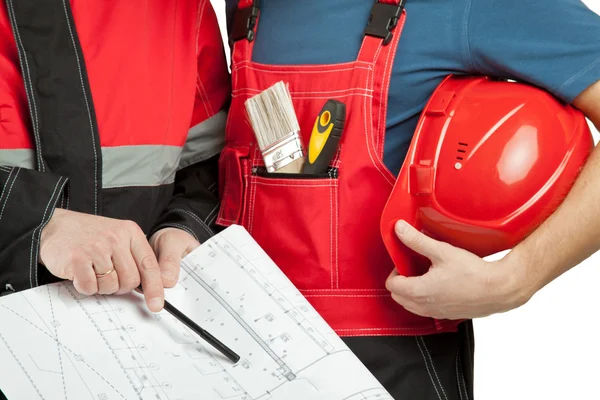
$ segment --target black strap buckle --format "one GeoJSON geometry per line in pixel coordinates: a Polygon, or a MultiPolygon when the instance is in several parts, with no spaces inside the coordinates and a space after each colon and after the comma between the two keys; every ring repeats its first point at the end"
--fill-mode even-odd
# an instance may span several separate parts
{"type": "Polygon", "coordinates": [[[389,4],[377,2],[372,6],[368,24],[364,31],[364,35],[372,36],[384,39],[383,41],[383,45],[387,45],[392,39],[393,35],[391,32],[397,25],[404,8],[405,1],[401,0],[398,5],[389,4]]]}
{"type": "Polygon", "coordinates": [[[256,23],[259,13],[259,0],[254,0],[253,5],[242,9],[236,8],[232,27],[231,40],[235,42],[242,39],[246,39],[250,42],[254,41],[255,35],[254,28],[256,27],[256,23]]]}

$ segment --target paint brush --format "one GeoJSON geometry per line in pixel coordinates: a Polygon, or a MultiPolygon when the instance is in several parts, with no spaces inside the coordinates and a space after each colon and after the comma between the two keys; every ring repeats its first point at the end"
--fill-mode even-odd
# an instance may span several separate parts
{"type": "Polygon", "coordinates": [[[267,171],[271,173],[301,173],[305,159],[302,142],[300,136],[300,129],[288,85],[281,81],[245,101],[245,105],[251,125],[254,131],[267,171]]]}

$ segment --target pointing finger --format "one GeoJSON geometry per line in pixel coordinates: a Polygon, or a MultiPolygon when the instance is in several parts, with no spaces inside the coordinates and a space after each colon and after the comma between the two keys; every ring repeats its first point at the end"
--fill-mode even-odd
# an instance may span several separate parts
{"type": "Polygon", "coordinates": [[[152,249],[143,234],[133,236],[131,243],[131,252],[139,270],[144,294],[149,309],[154,312],[160,311],[164,306],[164,287],[162,281],[159,264],[152,249]]]}

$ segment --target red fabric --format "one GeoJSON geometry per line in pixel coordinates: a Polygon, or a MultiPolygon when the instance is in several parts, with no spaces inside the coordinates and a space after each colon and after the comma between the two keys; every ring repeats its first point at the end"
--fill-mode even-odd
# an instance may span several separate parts
{"type": "MultiPolygon", "coordinates": [[[[229,78],[217,20],[209,0],[179,2],[169,1],[149,2],[138,0],[118,2],[71,0],[72,10],[88,73],[98,124],[102,146],[155,144],[180,146],[184,144],[190,127],[208,118],[221,109],[229,94],[229,78]]],[[[29,134],[29,111],[20,71],[19,59],[5,4],[1,1],[0,8],[0,149],[33,148],[29,134]]]]}
{"type": "Polygon", "coordinates": [[[238,4],[238,7],[241,8],[245,8],[249,7],[253,5],[253,0],[240,0],[238,4]]]}
{"type": "Polygon", "coordinates": [[[393,61],[405,19],[404,13],[389,45],[382,46],[382,39],[366,36],[357,61],[332,65],[266,65],[253,62],[251,56],[254,42],[240,40],[234,44],[232,72],[233,94],[227,128],[226,148],[220,161],[223,204],[217,222],[222,225],[239,224],[244,226],[340,336],[393,335],[410,335],[425,334],[457,329],[454,323],[443,323],[411,314],[395,302],[385,287],[386,279],[394,267],[379,232],[379,220],[396,178],[382,162],[388,90],[393,61]],[[301,179],[262,177],[254,174],[253,169],[264,165],[245,111],[244,101],[281,80],[289,84],[304,143],[307,144],[317,114],[327,100],[333,98],[345,102],[347,110],[346,127],[342,137],[341,150],[332,164],[340,169],[338,179],[319,178],[301,179]]]}

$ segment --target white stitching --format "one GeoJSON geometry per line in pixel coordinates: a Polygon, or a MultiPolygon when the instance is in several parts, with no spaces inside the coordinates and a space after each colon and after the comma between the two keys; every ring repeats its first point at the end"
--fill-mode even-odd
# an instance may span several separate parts
{"type": "Polygon", "coordinates": [[[161,225],[158,228],[158,230],[163,229],[169,227],[177,228],[185,231],[195,238],[199,243],[200,241],[199,239],[193,231],[186,227],[180,224],[174,223],[166,223],[161,225]]]}
{"type": "Polygon", "coordinates": [[[456,371],[456,375],[460,400],[464,400],[463,398],[463,394],[461,382],[459,375],[459,351],[457,351],[455,365],[456,371]]]}
{"type": "Polygon", "coordinates": [[[206,5],[206,0],[201,0],[199,5],[198,8],[197,16],[196,33],[196,56],[200,55],[199,54],[199,39],[200,27],[204,12],[206,5]]]}
{"type": "Polygon", "coordinates": [[[206,96],[205,91],[204,93],[202,88],[202,91],[198,83],[201,83],[200,78],[198,72],[197,74],[197,78],[196,89],[200,98],[200,100],[203,106],[207,116],[210,116],[211,114],[208,109],[207,105],[206,96]]]}
{"type": "Polygon", "coordinates": [[[339,328],[335,330],[340,331],[358,331],[356,332],[363,331],[414,331],[426,329],[430,329],[427,325],[422,327],[398,328],[339,328]]]}
{"type": "Polygon", "coordinates": [[[180,212],[186,214],[190,216],[202,226],[209,235],[214,235],[214,232],[200,219],[194,214],[190,211],[178,208],[167,211],[163,216],[164,217],[173,213],[180,212]]]}
{"type": "Polygon", "coordinates": [[[209,221],[208,222],[209,225],[213,225],[218,216],[218,213],[215,213],[212,219],[209,221]]]}
{"type": "Polygon", "coordinates": [[[335,230],[335,238],[334,242],[335,246],[335,259],[336,281],[336,288],[339,288],[339,253],[338,249],[339,241],[338,231],[339,219],[339,205],[338,198],[339,200],[338,189],[338,184],[334,188],[334,193],[335,215],[334,213],[335,220],[334,224],[335,230]]]}
{"type": "MultiPolygon", "coordinates": [[[[366,88],[360,87],[353,88],[345,89],[341,90],[319,91],[312,91],[304,92],[290,91],[290,94],[294,95],[301,94],[321,94],[325,95],[328,94],[333,94],[350,92],[355,91],[364,91],[369,93],[373,93],[373,89],[366,88]]],[[[261,93],[263,90],[246,87],[245,88],[241,88],[233,90],[232,89],[232,93],[246,92],[255,93],[261,93]]]]}
{"type": "Polygon", "coordinates": [[[394,44],[390,51],[388,51],[388,58],[386,61],[386,66],[384,72],[384,78],[388,83],[386,86],[385,90],[383,90],[383,85],[380,94],[380,104],[384,105],[380,109],[380,117],[378,121],[378,128],[381,133],[381,121],[383,121],[384,126],[383,130],[384,134],[381,138],[381,141],[378,140],[378,147],[381,142],[381,150],[380,154],[383,155],[386,128],[387,126],[387,115],[388,101],[383,99],[384,93],[387,95],[389,92],[389,82],[391,78],[392,70],[391,66],[394,62],[400,37],[404,26],[405,20],[402,15],[400,25],[396,28],[394,44]],[[388,77],[388,69],[390,75],[388,77]]]}
{"type": "MultiPolygon", "coordinates": [[[[58,179],[52,194],[47,204],[43,215],[40,224],[36,227],[32,233],[30,252],[30,266],[29,275],[30,287],[32,288],[34,287],[33,278],[33,266],[38,264],[34,262],[33,254],[34,244],[34,240],[37,236],[37,232],[39,229],[41,234],[41,229],[45,224],[46,215],[49,207],[55,195],[61,181],[63,181],[62,177],[58,179]]],[[[35,260],[37,261],[38,253],[39,249],[36,249],[36,256],[35,260]]],[[[37,273],[36,276],[36,287],[38,283],[37,280],[37,273]]],[[[66,179],[63,183],[63,188],[66,181],[66,179]]]]}
{"type": "Polygon", "coordinates": [[[249,203],[250,207],[249,214],[249,223],[250,233],[254,232],[253,231],[253,225],[255,209],[255,205],[256,191],[258,184],[256,177],[252,176],[250,176],[250,181],[251,203],[249,203]]]}
{"type": "Polygon", "coordinates": [[[26,94],[30,103],[31,103],[33,112],[30,111],[32,115],[32,120],[34,131],[34,135],[37,149],[36,154],[41,172],[45,172],[45,168],[41,156],[41,141],[39,135],[39,118],[37,112],[37,107],[33,93],[33,90],[31,82],[31,75],[28,64],[27,56],[18,30],[18,26],[12,0],[8,0],[7,3],[9,6],[9,16],[12,16],[12,20],[14,25],[14,34],[17,42],[23,53],[23,57],[21,56],[21,52],[18,51],[18,55],[22,65],[23,65],[23,60],[26,68],[27,78],[26,80],[29,87],[30,91],[26,90],[26,94]]]}
{"type": "Polygon", "coordinates": [[[334,284],[334,280],[333,275],[334,277],[333,262],[333,197],[332,193],[334,187],[330,186],[329,194],[330,198],[330,247],[329,251],[330,259],[330,279],[331,289],[335,288],[334,284]]]}
{"type": "MultiPolygon", "coordinates": [[[[289,183],[291,184],[283,183],[271,183],[261,182],[257,180],[255,180],[255,184],[258,185],[268,186],[281,187],[311,187],[315,188],[319,187],[324,188],[328,187],[332,187],[333,185],[332,183],[318,184],[295,184],[289,183]]],[[[331,179],[329,178],[323,178],[329,180],[331,179]]]]}
{"type": "MultiPolygon", "coordinates": [[[[338,95],[334,96],[294,96],[294,99],[331,99],[332,97],[339,98],[354,97],[359,96],[367,98],[371,98],[374,97],[370,94],[353,93],[349,93],[349,94],[338,95]]],[[[234,94],[232,94],[231,98],[235,98],[246,97],[246,95],[234,94]]]]}
{"type": "Polygon", "coordinates": [[[456,383],[458,383],[458,395],[460,396],[460,400],[464,400],[462,396],[462,386],[460,383],[460,379],[458,375],[458,356],[459,352],[457,350],[456,355],[456,383]]]}
{"type": "Polygon", "coordinates": [[[174,209],[174,211],[178,211],[189,215],[201,225],[210,235],[214,235],[214,233],[212,230],[206,223],[193,213],[187,210],[181,209],[174,209]]]}
{"type": "MultiPolygon", "coordinates": [[[[363,107],[364,116],[365,138],[368,153],[372,163],[388,183],[393,187],[394,181],[389,178],[381,169],[374,159],[371,150],[371,143],[369,139],[370,136],[367,124],[367,120],[370,122],[371,130],[373,129],[372,112],[370,112],[367,118],[367,99],[365,96],[363,107]]],[[[373,73],[369,74],[373,76],[373,73]]],[[[372,106],[372,100],[371,103],[372,106]]]]}
{"type": "Polygon", "coordinates": [[[219,208],[219,204],[217,204],[213,209],[207,216],[203,221],[209,225],[210,225],[209,221],[219,208]]]}
{"type": "Polygon", "coordinates": [[[427,346],[426,347],[426,343],[422,337],[419,337],[416,339],[420,339],[422,343],[428,358],[429,358],[433,372],[443,394],[445,399],[448,400],[448,398],[445,392],[435,368],[435,366],[430,353],[427,346]]]}
{"type": "MultiPolygon", "coordinates": [[[[231,170],[232,168],[227,167],[226,174],[223,198],[227,200],[227,195],[229,187],[231,184],[229,182],[228,175],[231,174],[231,170]]],[[[235,222],[234,220],[224,219],[223,216],[220,216],[219,220],[227,222],[235,222]]],[[[225,207],[222,207],[220,214],[224,214],[226,209],[225,207]]]]}
{"type": "Polygon", "coordinates": [[[87,112],[90,125],[92,140],[92,145],[94,153],[94,214],[97,214],[97,199],[98,195],[97,191],[98,183],[98,157],[96,149],[96,141],[91,114],[84,83],[81,67],[81,60],[80,60],[72,30],[70,20],[69,20],[67,8],[65,0],[62,0],[66,19],[72,42],[77,61],[81,87],[86,105],[87,112]]]}
{"type": "MultiPolygon", "coordinates": [[[[9,190],[4,200],[2,205],[2,209],[0,211],[0,221],[2,218],[3,212],[5,207],[7,203],[8,198],[10,195],[13,186],[17,178],[18,172],[19,174],[20,169],[17,169],[17,171],[14,176],[13,179],[12,183],[10,185],[9,190]]],[[[4,192],[10,181],[12,173],[12,171],[11,170],[4,186],[1,194],[0,195],[0,200],[4,197],[4,192]]]]}
{"type": "Polygon", "coordinates": [[[236,63],[236,69],[240,69],[254,66],[263,68],[265,72],[278,72],[271,68],[277,68],[277,70],[287,72],[296,72],[297,70],[308,69],[327,69],[334,72],[348,70],[353,68],[347,68],[360,63],[365,69],[369,67],[369,62],[360,60],[356,60],[342,63],[332,64],[321,64],[317,65],[309,64],[281,65],[273,65],[258,63],[248,59],[245,60],[242,60],[236,63]]]}
{"type": "MultiPolygon", "coordinates": [[[[322,69],[311,71],[299,71],[301,70],[293,71],[287,71],[285,70],[281,71],[269,70],[257,68],[253,66],[246,66],[242,68],[245,68],[260,72],[265,72],[279,74],[288,74],[291,72],[299,74],[324,74],[322,69]]],[[[337,70],[330,70],[327,72],[335,72],[352,71],[356,69],[361,69],[370,70],[370,68],[358,66],[353,66],[355,67],[341,69],[337,70]]]]}
{"type": "Polygon", "coordinates": [[[438,396],[438,400],[442,400],[442,399],[439,392],[432,375],[428,364],[427,359],[422,349],[419,340],[419,336],[415,337],[416,341],[425,363],[426,369],[430,377],[433,386],[438,396]]]}
{"type": "Polygon", "coordinates": [[[458,362],[460,366],[461,374],[461,378],[458,386],[464,388],[464,392],[466,399],[467,400],[469,400],[468,389],[467,391],[466,383],[464,377],[464,372],[462,368],[462,358],[460,357],[460,353],[458,353],[458,362]]]}
{"type": "MultiPolygon", "coordinates": [[[[197,73],[197,82],[196,87],[199,93],[202,91],[201,96],[203,105],[208,116],[212,115],[214,114],[213,110],[212,105],[206,91],[202,81],[198,72],[197,73]]],[[[199,36],[200,28],[205,8],[206,8],[206,1],[202,1],[198,8],[197,22],[196,41],[196,56],[200,55],[199,54],[199,36]]]]}

